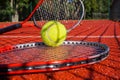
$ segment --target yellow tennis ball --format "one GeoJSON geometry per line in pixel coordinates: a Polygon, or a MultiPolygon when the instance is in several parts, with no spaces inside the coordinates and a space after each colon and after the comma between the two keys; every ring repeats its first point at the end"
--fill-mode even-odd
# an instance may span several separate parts
{"type": "Polygon", "coordinates": [[[47,22],[47,23],[43,25],[41,32],[41,36],[43,41],[46,45],[54,47],[57,46],[61,45],[66,38],[67,32],[67,31],[64,25],[57,21],[51,21],[47,22]]]}

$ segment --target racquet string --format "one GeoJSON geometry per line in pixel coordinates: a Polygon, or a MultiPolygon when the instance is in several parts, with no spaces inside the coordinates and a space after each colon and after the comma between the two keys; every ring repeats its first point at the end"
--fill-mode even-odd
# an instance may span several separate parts
{"type": "Polygon", "coordinates": [[[42,44],[42,46],[27,48],[16,49],[14,50],[8,51],[4,51],[0,53],[0,64],[4,64],[19,63],[37,62],[43,62],[52,61],[67,60],[75,58],[82,58],[86,57],[85,58],[89,56],[93,56],[102,53],[100,52],[104,52],[104,49],[100,48],[101,47],[92,46],[80,45],[82,46],[78,45],[64,45],[57,47],[54,48],[50,47],[46,47],[45,45],[43,46],[42,44]],[[74,51],[71,51],[72,50],[74,51]]]}
{"type": "Polygon", "coordinates": [[[37,9],[33,16],[33,18],[34,22],[37,27],[41,27],[42,26],[39,21],[46,21],[53,20],[57,20],[64,24],[67,28],[68,30],[75,27],[79,25],[83,17],[84,13],[84,8],[83,4],[81,0],[44,0],[44,1],[41,6],[37,9]],[[69,25],[71,26],[68,26],[69,25]]]}

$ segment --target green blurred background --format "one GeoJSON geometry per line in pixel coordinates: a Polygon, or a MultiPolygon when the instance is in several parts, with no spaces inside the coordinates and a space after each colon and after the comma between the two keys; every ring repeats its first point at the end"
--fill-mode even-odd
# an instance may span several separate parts
{"type": "MultiPolygon", "coordinates": [[[[85,7],[85,15],[84,19],[107,19],[118,20],[120,19],[119,15],[120,13],[119,9],[120,11],[120,0],[83,0],[85,7]]],[[[0,0],[0,22],[12,21],[10,22],[12,22],[24,20],[25,17],[26,19],[26,16],[32,11],[32,7],[33,9],[35,4],[36,4],[37,0],[0,0]]]]}

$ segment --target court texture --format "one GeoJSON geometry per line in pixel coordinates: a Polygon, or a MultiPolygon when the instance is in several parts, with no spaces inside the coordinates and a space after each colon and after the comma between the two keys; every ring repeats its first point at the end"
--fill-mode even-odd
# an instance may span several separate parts
{"type": "MultiPolygon", "coordinates": [[[[66,41],[67,40],[83,41],[98,42],[108,45],[110,49],[109,56],[104,60],[98,63],[73,69],[68,70],[51,72],[28,74],[15,75],[5,76],[0,76],[0,80],[120,80],[120,22],[116,22],[109,20],[83,20],[80,25],[70,32],[68,33],[66,41]]],[[[38,29],[34,26],[32,22],[26,22],[28,23],[24,24],[22,28],[9,32],[0,35],[0,47],[7,45],[12,45],[24,43],[33,42],[41,42],[42,40],[40,34],[40,29],[38,29]]],[[[1,28],[14,23],[8,22],[1,22],[0,25],[2,25],[0,28],[1,28]]],[[[42,23],[41,21],[41,24],[44,24],[44,22],[42,23]]],[[[70,24],[69,24],[66,26],[70,26],[70,24]]]]}

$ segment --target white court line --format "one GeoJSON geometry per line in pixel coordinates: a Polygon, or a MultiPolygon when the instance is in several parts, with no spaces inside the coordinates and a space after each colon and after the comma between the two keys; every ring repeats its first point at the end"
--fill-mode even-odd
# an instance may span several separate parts
{"type": "MultiPolygon", "coordinates": [[[[120,36],[67,36],[67,38],[86,38],[84,37],[91,38],[101,38],[99,37],[104,38],[116,38],[114,37],[119,38],[120,38],[120,36]]],[[[0,38],[41,38],[41,36],[0,36],[0,38]]]]}

